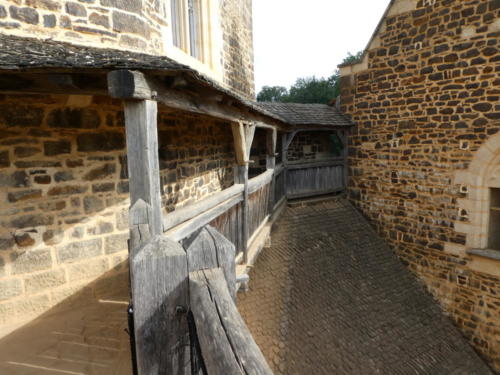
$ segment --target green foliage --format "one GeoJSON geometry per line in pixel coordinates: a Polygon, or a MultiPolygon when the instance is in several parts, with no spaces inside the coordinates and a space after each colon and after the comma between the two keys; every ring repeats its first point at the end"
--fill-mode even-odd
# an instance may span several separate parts
{"type": "MultiPolygon", "coordinates": [[[[314,103],[327,104],[333,99],[337,97],[340,93],[340,79],[338,69],[329,78],[316,78],[315,76],[302,78],[298,78],[295,83],[289,90],[281,86],[264,86],[257,96],[257,101],[262,102],[278,102],[301,103],[314,103]]],[[[361,51],[355,54],[348,53],[348,55],[342,62],[342,64],[357,62],[361,57],[364,51],[361,51]]]]}
{"type": "Polygon", "coordinates": [[[257,96],[257,101],[262,102],[282,102],[284,98],[288,96],[288,91],[285,87],[279,86],[264,86],[257,96]]]}

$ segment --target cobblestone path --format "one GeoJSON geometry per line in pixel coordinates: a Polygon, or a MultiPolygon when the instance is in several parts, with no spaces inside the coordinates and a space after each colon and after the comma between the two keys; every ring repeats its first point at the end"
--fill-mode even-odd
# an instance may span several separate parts
{"type": "Polygon", "coordinates": [[[238,306],[257,342],[276,374],[306,375],[341,374],[491,374],[488,368],[414,277],[406,271],[389,249],[364,220],[345,200],[331,200],[319,204],[290,207],[275,225],[271,247],[264,250],[251,273],[250,291],[238,295],[238,306]]]}

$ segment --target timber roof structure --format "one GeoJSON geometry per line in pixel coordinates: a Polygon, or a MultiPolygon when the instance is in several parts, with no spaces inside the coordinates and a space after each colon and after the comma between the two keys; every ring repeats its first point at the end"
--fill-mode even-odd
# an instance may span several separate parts
{"type": "MultiPolygon", "coordinates": [[[[40,39],[3,35],[0,39],[0,73],[9,73],[61,71],[73,72],[78,71],[85,72],[118,70],[122,69],[143,71],[151,74],[164,75],[181,75],[196,84],[210,88],[229,97],[235,102],[260,114],[281,122],[286,123],[285,119],[275,113],[271,112],[238,94],[222,86],[210,78],[185,65],[179,63],[167,57],[107,48],[101,48],[76,45],[65,42],[61,42],[50,39],[40,39]]],[[[0,79],[0,86],[4,83],[0,79]]]]}
{"type": "Polygon", "coordinates": [[[338,109],[332,106],[321,104],[308,104],[288,103],[266,102],[261,102],[256,104],[262,109],[266,111],[271,112],[278,116],[283,118],[288,123],[292,125],[315,125],[343,127],[348,127],[353,125],[338,109]]]}

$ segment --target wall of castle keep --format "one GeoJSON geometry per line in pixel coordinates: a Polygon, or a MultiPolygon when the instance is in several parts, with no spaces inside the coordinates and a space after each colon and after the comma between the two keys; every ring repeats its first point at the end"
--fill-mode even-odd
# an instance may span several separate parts
{"type": "Polygon", "coordinates": [[[166,56],[187,65],[207,75],[247,98],[254,98],[252,15],[252,0],[210,0],[210,10],[204,11],[218,14],[206,15],[203,21],[212,34],[206,32],[203,44],[213,55],[209,62],[201,63],[179,49],[173,46],[172,37],[170,6],[170,0],[4,0],[0,0],[0,34],[45,38],[87,46],[122,49],[155,55],[166,56]]]}
{"type": "MultiPolygon", "coordinates": [[[[102,275],[112,275],[127,269],[128,212],[129,204],[125,136],[121,102],[103,97],[33,96],[0,96],[0,336],[4,328],[37,316],[77,292],[102,275]]],[[[231,185],[233,180],[234,151],[230,128],[227,124],[206,118],[164,112],[160,107],[159,120],[159,140],[164,210],[169,211],[211,194],[231,185]]]]}
{"type": "Polygon", "coordinates": [[[356,124],[350,139],[350,175],[349,198],[371,221],[408,268],[421,279],[473,345],[496,369],[500,371],[500,261],[468,254],[478,230],[475,223],[488,212],[472,212],[479,195],[472,192],[488,190],[482,185],[477,166],[486,165],[500,152],[499,132],[500,128],[499,74],[500,0],[431,0],[410,2],[401,0],[395,6],[403,4],[402,12],[390,11],[373,41],[364,63],[341,69],[341,100],[343,112],[349,114],[356,124]]]}

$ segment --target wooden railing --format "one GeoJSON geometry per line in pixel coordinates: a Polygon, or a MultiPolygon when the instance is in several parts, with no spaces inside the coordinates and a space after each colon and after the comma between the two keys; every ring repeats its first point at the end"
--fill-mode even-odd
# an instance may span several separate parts
{"type": "Polygon", "coordinates": [[[316,162],[293,164],[289,164],[287,170],[286,194],[288,198],[297,198],[315,195],[319,195],[337,192],[344,190],[346,186],[345,175],[345,166],[343,158],[339,158],[316,162]]]}

